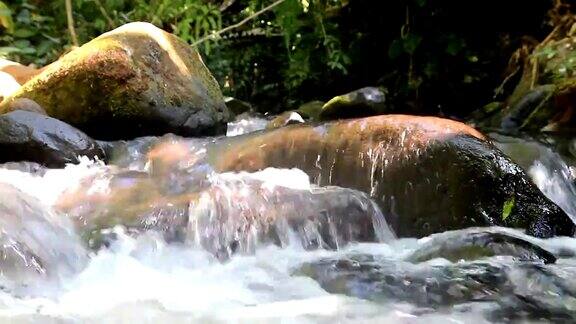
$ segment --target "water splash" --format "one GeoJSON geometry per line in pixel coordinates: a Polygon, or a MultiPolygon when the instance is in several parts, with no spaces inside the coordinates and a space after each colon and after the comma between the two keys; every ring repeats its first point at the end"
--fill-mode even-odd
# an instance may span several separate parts
{"type": "Polygon", "coordinates": [[[230,137],[237,136],[261,130],[265,129],[269,121],[263,118],[246,115],[240,115],[233,121],[228,123],[227,128],[227,132],[226,136],[230,137]]]}
{"type": "MultiPolygon", "coordinates": [[[[170,137],[126,142],[121,150],[127,153],[111,165],[85,160],[80,164],[61,170],[34,169],[24,165],[0,168],[1,180],[36,198],[37,213],[19,213],[21,219],[33,222],[38,217],[43,221],[23,225],[40,242],[49,242],[47,250],[63,251],[59,243],[80,241],[81,237],[68,223],[60,226],[69,238],[62,241],[63,234],[47,235],[45,229],[67,219],[54,210],[65,192],[83,192],[71,201],[74,212],[108,214],[125,217],[134,206],[136,197],[146,194],[138,222],[124,225],[110,224],[100,231],[106,242],[90,254],[86,262],[66,261],[83,266],[67,273],[49,293],[37,286],[17,294],[6,284],[0,290],[0,319],[5,321],[184,322],[230,321],[249,322],[317,322],[340,321],[346,322],[473,323],[550,318],[567,321],[575,318],[576,292],[572,279],[576,273],[576,238],[534,239],[514,230],[493,228],[473,230],[499,233],[529,243],[521,247],[530,253],[530,243],[553,253],[559,260],[554,264],[516,258],[508,254],[450,261],[442,248],[432,259],[421,262],[409,259],[418,251],[434,248],[436,242],[452,243],[472,237],[468,230],[420,239],[394,239],[381,212],[367,194],[344,188],[315,186],[300,170],[269,169],[255,173],[214,173],[206,163],[206,147],[213,139],[183,141],[170,137]],[[372,230],[378,243],[353,243],[356,233],[346,223],[358,224],[358,219],[372,230]],[[173,143],[168,148],[177,160],[157,148],[160,142],[173,143]],[[172,225],[184,231],[170,233],[171,240],[164,234],[172,225]]],[[[575,196],[568,166],[553,154],[542,153],[526,160],[532,176],[541,189],[571,215],[575,196]]],[[[375,150],[358,163],[382,164],[394,157],[375,150]]],[[[28,242],[17,236],[14,241],[28,242]]],[[[19,207],[22,201],[11,199],[19,207]]],[[[371,173],[384,171],[370,168],[371,173]]],[[[40,259],[50,259],[40,253],[40,259]]]]}
{"type": "Polygon", "coordinates": [[[555,152],[548,146],[536,140],[531,139],[510,137],[496,134],[492,134],[495,144],[521,166],[526,169],[534,182],[538,187],[548,198],[554,202],[568,214],[572,220],[576,223],[576,188],[573,167],[569,166],[562,156],[555,152]]]}

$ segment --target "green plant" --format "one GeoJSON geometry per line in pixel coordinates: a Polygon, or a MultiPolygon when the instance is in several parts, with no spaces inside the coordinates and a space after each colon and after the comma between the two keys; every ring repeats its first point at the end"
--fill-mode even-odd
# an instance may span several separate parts
{"type": "Polygon", "coordinates": [[[35,63],[39,65],[43,65],[55,58],[62,49],[64,44],[60,38],[54,35],[58,35],[57,27],[54,24],[54,18],[48,15],[41,14],[38,7],[24,0],[15,3],[9,8],[4,4],[0,7],[3,19],[3,26],[8,25],[4,33],[0,34],[0,56],[5,57],[9,57],[14,60],[26,63],[35,63]]]}
{"type": "Polygon", "coordinates": [[[4,2],[0,1],[0,26],[4,28],[9,33],[13,33],[14,31],[14,24],[12,18],[12,13],[10,9],[4,2]]]}
{"type": "MultiPolygon", "coordinates": [[[[202,0],[154,0],[150,1],[140,0],[136,0],[133,5],[134,9],[128,13],[128,17],[133,20],[147,21],[171,31],[187,42],[192,43],[201,38],[222,28],[222,18],[217,6],[202,0]]],[[[203,45],[205,53],[210,53],[211,46],[211,42],[204,42],[203,45]]]]}

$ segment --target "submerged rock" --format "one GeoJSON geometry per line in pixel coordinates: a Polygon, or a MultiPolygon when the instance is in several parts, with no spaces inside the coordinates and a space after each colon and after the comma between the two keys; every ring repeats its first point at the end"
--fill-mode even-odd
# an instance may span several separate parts
{"type": "Polygon", "coordinates": [[[147,23],[130,23],[102,35],[59,59],[0,105],[0,111],[10,111],[9,100],[16,98],[27,98],[35,101],[51,116],[68,123],[99,139],[120,139],[146,135],[157,135],[169,132],[186,136],[225,134],[229,113],[217,83],[204,64],[199,54],[182,40],[147,23]]]}
{"type": "Polygon", "coordinates": [[[576,318],[572,302],[576,299],[576,288],[571,282],[576,272],[572,264],[559,265],[554,268],[539,262],[524,262],[518,263],[506,257],[493,258],[475,262],[413,264],[383,257],[360,254],[349,254],[339,257],[327,258],[317,261],[307,263],[295,271],[296,275],[312,277],[325,291],[375,301],[406,302],[423,308],[421,313],[449,312],[466,312],[476,308],[491,322],[546,321],[573,322],[576,318]]]}
{"type": "Polygon", "coordinates": [[[67,278],[83,268],[87,260],[87,254],[80,242],[79,238],[74,235],[73,228],[64,217],[52,214],[47,206],[42,205],[39,201],[7,184],[0,184],[0,268],[0,287],[17,292],[29,289],[35,293],[50,294],[47,290],[43,291],[38,289],[61,279],[67,278]]]}
{"type": "Polygon", "coordinates": [[[78,163],[78,156],[97,157],[102,159],[106,156],[98,144],[84,133],[69,125],[56,119],[30,112],[20,110],[0,115],[0,162],[29,161],[39,163],[49,167],[64,167],[66,163],[78,163]]]}
{"type": "Polygon", "coordinates": [[[386,100],[387,92],[380,88],[370,87],[366,87],[340,96],[334,97],[323,106],[319,114],[319,118],[322,120],[332,120],[345,118],[364,117],[387,113],[387,104],[386,100]]]}
{"type": "Polygon", "coordinates": [[[303,123],[305,122],[301,115],[297,112],[293,111],[287,111],[278,116],[272,120],[267,124],[266,129],[273,129],[283,127],[288,125],[295,124],[303,123]]]}
{"type": "MultiPolygon", "coordinates": [[[[151,230],[160,232],[167,241],[176,241],[200,247],[223,259],[238,253],[253,253],[258,246],[264,244],[273,244],[284,246],[295,243],[307,249],[325,248],[336,249],[352,242],[373,242],[391,240],[392,236],[382,215],[377,207],[366,194],[354,190],[334,187],[285,187],[260,180],[256,174],[208,174],[201,167],[186,171],[172,169],[166,164],[171,161],[154,159],[151,163],[152,173],[134,172],[121,172],[102,176],[108,180],[109,188],[103,192],[96,192],[92,188],[97,179],[90,179],[78,189],[65,193],[58,201],[57,208],[74,219],[79,230],[97,243],[91,242],[91,246],[97,247],[101,230],[122,225],[136,233],[151,230]]],[[[271,170],[272,174],[279,171],[278,176],[308,178],[302,172],[294,170],[271,170]]],[[[164,148],[162,152],[174,151],[182,146],[169,146],[173,149],[164,148]]]]}
{"type": "Polygon", "coordinates": [[[433,235],[426,239],[426,243],[421,246],[407,258],[408,261],[415,262],[422,262],[437,258],[443,258],[455,262],[462,260],[466,260],[470,261],[498,255],[502,255],[511,256],[520,261],[540,261],[544,263],[554,263],[557,259],[552,253],[537,245],[524,239],[508,230],[495,228],[471,228],[466,230],[451,231],[433,235]]]}
{"type": "Polygon", "coordinates": [[[306,172],[315,183],[356,189],[370,194],[381,207],[389,223],[399,237],[422,237],[434,233],[474,226],[495,225],[526,229],[529,234],[540,237],[550,237],[556,235],[574,235],[575,226],[563,211],[542,194],[530,180],[524,171],[484,138],[478,131],[461,123],[441,118],[388,115],[316,125],[297,125],[250,136],[214,148],[212,163],[218,171],[257,171],[268,167],[287,168],[298,168],[306,172]]]}

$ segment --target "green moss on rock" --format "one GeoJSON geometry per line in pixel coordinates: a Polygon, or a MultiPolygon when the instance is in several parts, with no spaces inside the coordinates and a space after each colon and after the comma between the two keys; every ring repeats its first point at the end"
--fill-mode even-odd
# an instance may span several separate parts
{"type": "Polygon", "coordinates": [[[27,83],[16,93],[0,105],[0,112],[10,110],[9,100],[22,97],[32,99],[45,109],[49,115],[74,125],[99,138],[111,139],[144,135],[153,135],[171,132],[186,136],[223,134],[229,114],[217,83],[203,63],[199,54],[182,40],[147,23],[131,23],[104,34],[81,47],[71,52],[52,64],[39,75],[27,83]]]}

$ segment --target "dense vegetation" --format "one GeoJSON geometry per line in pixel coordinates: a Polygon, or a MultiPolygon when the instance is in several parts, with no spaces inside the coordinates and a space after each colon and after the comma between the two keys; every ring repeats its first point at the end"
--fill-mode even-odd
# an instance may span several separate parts
{"type": "MultiPolygon", "coordinates": [[[[148,21],[174,33],[199,48],[207,63],[227,94],[252,102],[262,111],[276,112],[292,108],[299,103],[315,99],[326,100],[332,96],[364,86],[376,85],[388,88],[392,105],[398,110],[404,112],[462,116],[499,96],[510,93],[512,81],[500,86],[507,75],[507,69],[516,62],[508,62],[512,56],[521,64],[521,50],[533,47],[550,32],[550,8],[558,8],[561,1],[543,0],[475,1],[406,0],[390,1],[358,0],[188,0],[86,0],[72,2],[74,29],[80,44],[108,30],[130,21],[148,21]],[[213,33],[233,24],[239,25],[216,37],[213,33]],[[257,15],[265,7],[271,8],[257,15]]],[[[45,65],[66,51],[75,41],[70,35],[64,0],[53,1],[33,0],[0,1],[0,55],[27,64],[45,65]]],[[[572,10],[567,6],[562,6],[562,10],[572,10]]]]}

